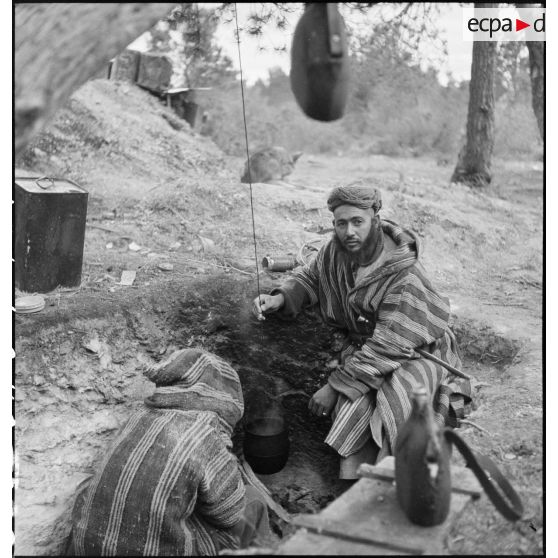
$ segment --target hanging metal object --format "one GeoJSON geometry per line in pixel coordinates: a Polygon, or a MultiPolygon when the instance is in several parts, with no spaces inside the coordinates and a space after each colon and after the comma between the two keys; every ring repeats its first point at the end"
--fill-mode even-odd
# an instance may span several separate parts
{"type": "Polygon", "coordinates": [[[291,88],[299,105],[308,117],[321,121],[333,121],[343,116],[348,95],[349,66],[345,23],[335,3],[313,3],[307,5],[304,13],[298,23],[294,34],[291,52],[291,88]]]}

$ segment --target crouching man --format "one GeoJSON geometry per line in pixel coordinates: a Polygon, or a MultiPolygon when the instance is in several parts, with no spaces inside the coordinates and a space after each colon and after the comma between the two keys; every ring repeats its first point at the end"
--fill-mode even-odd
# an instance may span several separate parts
{"type": "Polygon", "coordinates": [[[314,394],[309,402],[309,410],[317,416],[332,417],[332,426],[325,441],[340,454],[340,479],[356,480],[358,466],[363,462],[374,463],[394,451],[399,430],[411,413],[411,392],[421,385],[427,389],[437,423],[455,427],[471,405],[471,382],[452,375],[447,368],[428,358],[428,353],[457,369],[461,365],[456,340],[449,326],[450,307],[448,299],[437,292],[419,261],[420,245],[416,235],[391,221],[380,218],[381,194],[371,184],[360,182],[334,188],[326,202],[333,215],[334,235],[307,266],[299,268],[281,286],[253,300],[253,313],[260,319],[266,314],[276,312],[286,318],[294,317],[305,307],[314,307],[327,325],[339,331],[344,338],[338,366],[330,373],[327,383],[314,394]]]}
{"type": "Polygon", "coordinates": [[[237,458],[230,452],[232,430],[243,414],[243,397],[238,374],[228,363],[212,354],[196,349],[185,349],[176,352],[164,362],[146,371],[146,376],[157,385],[154,394],[145,399],[145,407],[135,413],[121,429],[87,488],[78,495],[74,508],[72,538],[68,554],[80,556],[112,556],[153,555],[170,556],[215,555],[221,550],[247,547],[257,538],[265,539],[269,531],[267,509],[255,487],[244,485],[237,458]]]}

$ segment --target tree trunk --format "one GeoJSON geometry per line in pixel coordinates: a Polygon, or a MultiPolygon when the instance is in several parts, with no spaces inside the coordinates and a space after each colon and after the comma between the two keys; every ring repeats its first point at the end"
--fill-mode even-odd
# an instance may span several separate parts
{"type": "Polygon", "coordinates": [[[544,116],[545,100],[545,43],[542,41],[526,41],[529,52],[530,75],[532,96],[532,106],[536,117],[541,138],[544,142],[545,126],[544,116]]]}
{"type": "Polygon", "coordinates": [[[54,3],[32,4],[20,3],[15,5],[15,24],[14,28],[15,48],[15,146],[16,156],[26,147],[30,140],[45,124],[52,115],[66,100],[72,92],[106,66],[111,58],[123,50],[126,46],[168,13],[175,4],[169,3],[54,3]]]}
{"type": "MultiPolygon", "coordinates": [[[[469,100],[466,133],[466,142],[459,154],[457,164],[451,179],[452,182],[460,182],[477,187],[487,186],[491,180],[491,161],[494,143],[494,92],[496,49],[498,43],[489,41],[474,41],[469,90],[469,100]]],[[[497,4],[484,4],[475,4],[475,7],[496,7],[497,4]]]]}

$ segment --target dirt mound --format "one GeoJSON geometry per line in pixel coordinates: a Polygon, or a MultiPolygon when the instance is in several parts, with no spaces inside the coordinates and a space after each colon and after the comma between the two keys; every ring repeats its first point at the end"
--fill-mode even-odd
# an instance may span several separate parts
{"type": "Polygon", "coordinates": [[[131,83],[105,80],[89,81],[73,95],[67,105],[57,113],[50,126],[33,141],[22,157],[19,166],[46,174],[63,175],[79,183],[94,196],[143,198],[153,189],[174,182],[187,182],[208,174],[214,176],[227,175],[225,158],[217,146],[210,140],[193,132],[189,124],[180,118],[157,97],[131,83]]]}

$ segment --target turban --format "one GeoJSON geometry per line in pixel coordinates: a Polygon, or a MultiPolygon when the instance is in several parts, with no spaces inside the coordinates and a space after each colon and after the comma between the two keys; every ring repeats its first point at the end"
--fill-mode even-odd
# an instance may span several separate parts
{"type": "Polygon", "coordinates": [[[143,374],[157,386],[153,395],[145,399],[145,403],[151,407],[181,409],[187,411],[213,411],[218,415],[221,428],[230,437],[235,425],[242,416],[244,409],[243,395],[239,378],[235,370],[224,360],[211,353],[198,349],[183,349],[174,352],[169,358],[157,365],[148,368],[143,374]]]}
{"type": "Polygon", "coordinates": [[[332,212],[338,207],[342,205],[352,205],[362,209],[373,209],[376,214],[382,206],[380,191],[375,188],[360,181],[343,186],[338,187],[332,190],[327,201],[328,209],[332,212]]]}

